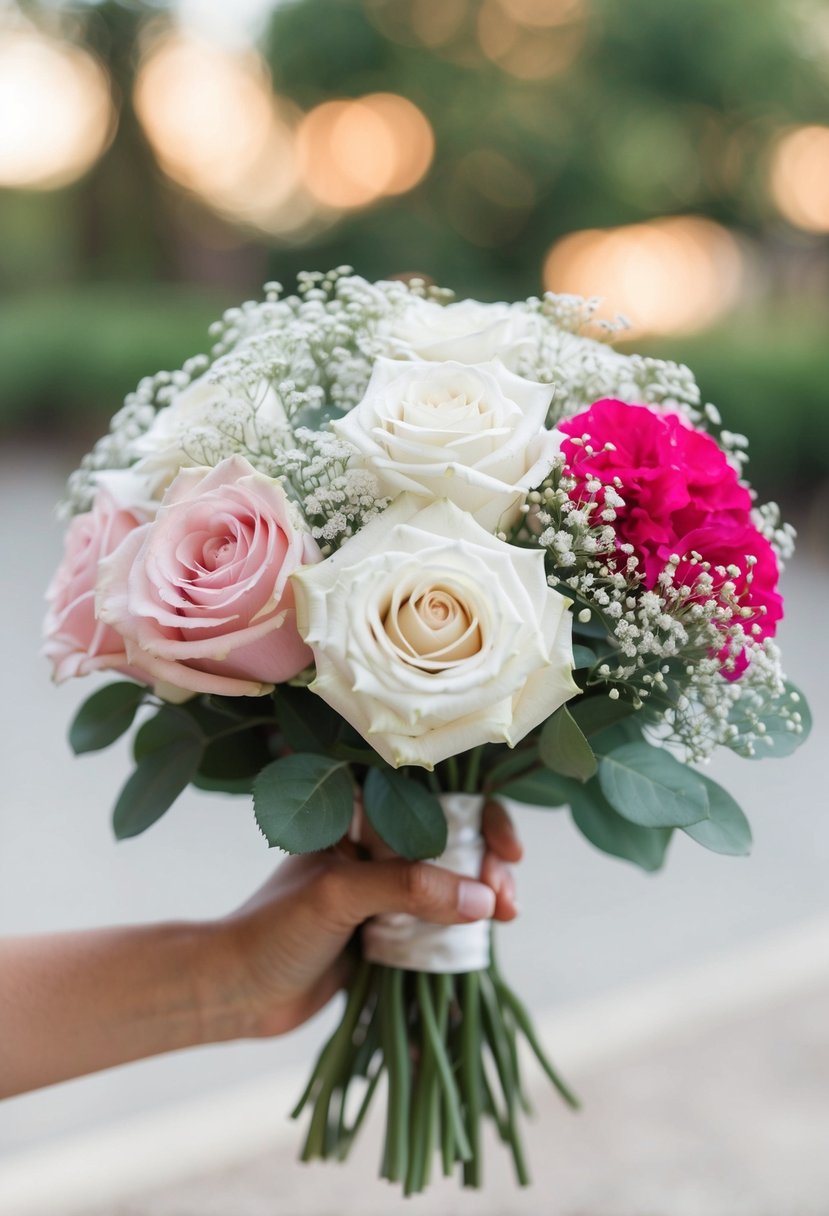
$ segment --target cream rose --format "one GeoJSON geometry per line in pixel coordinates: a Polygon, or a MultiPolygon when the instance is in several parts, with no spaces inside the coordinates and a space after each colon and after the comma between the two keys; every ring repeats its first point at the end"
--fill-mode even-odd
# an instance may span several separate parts
{"type": "Polygon", "coordinates": [[[379,359],[375,366],[364,397],[354,409],[331,425],[337,435],[355,445],[362,463],[377,476],[382,494],[393,496],[406,491],[427,498],[449,498],[490,531],[509,528],[516,520],[527,491],[540,483],[551,470],[562,436],[544,428],[552,388],[517,376],[498,362],[472,365],[450,362],[437,364],[379,359]]]}
{"type": "Polygon", "coordinates": [[[573,680],[570,601],[547,585],[542,552],[514,547],[496,539],[453,504],[443,499],[423,507],[419,498],[405,494],[324,562],[294,574],[298,629],[314,653],[317,674],[311,688],[349,722],[391,764],[432,768],[440,761],[486,742],[515,744],[579,690],[573,680]]]}
{"type": "Polygon", "coordinates": [[[234,455],[213,468],[183,469],[170,487],[154,521],[129,533],[99,568],[96,605],[98,618],[122,636],[129,663],[145,672],[168,699],[181,699],[181,692],[221,694],[231,696],[262,695],[275,684],[294,677],[313,660],[297,631],[291,575],[301,564],[320,561],[319,548],[287,498],[280,483],[255,471],[245,459],[234,455]]]}
{"type": "Polygon", "coordinates": [[[530,349],[538,333],[538,321],[534,315],[514,305],[503,303],[485,303],[469,300],[443,305],[414,297],[393,324],[388,335],[389,353],[394,357],[432,361],[453,360],[464,363],[482,363],[497,357],[512,369],[518,368],[524,353],[530,349]]]}

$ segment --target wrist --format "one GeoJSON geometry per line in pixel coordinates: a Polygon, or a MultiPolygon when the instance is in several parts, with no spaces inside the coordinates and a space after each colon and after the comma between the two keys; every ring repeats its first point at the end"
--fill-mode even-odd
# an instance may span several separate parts
{"type": "Polygon", "coordinates": [[[198,1012],[200,1042],[205,1044],[259,1036],[258,1024],[242,944],[239,939],[238,926],[230,919],[202,923],[197,927],[194,952],[195,999],[198,1012]]]}

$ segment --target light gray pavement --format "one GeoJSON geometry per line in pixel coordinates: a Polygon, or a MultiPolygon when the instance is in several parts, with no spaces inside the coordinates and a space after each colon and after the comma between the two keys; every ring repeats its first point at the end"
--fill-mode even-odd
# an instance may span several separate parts
{"type": "Polygon", "coordinates": [[[491,1137],[486,1140],[485,1187],[481,1192],[461,1192],[456,1181],[439,1179],[425,1195],[406,1202],[393,1187],[376,1179],[382,1128],[376,1119],[368,1125],[349,1163],[300,1166],[287,1146],[228,1170],[172,1186],[131,1201],[87,1209],[83,1216],[382,1216],[406,1212],[436,1216],[674,1216],[825,1216],[829,1208],[829,986],[809,995],[705,1030],[688,1032],[674,1040],[626,1056],[576,1077],[585,1108],[577,1115],[570,1114],[547,1088],[535,1090],[536,1117],[526,1124],[526,1146],[534,1184],[519,1191],[503,1149],[491,1137]]]}
{"type": "MultiPolygon", "coordinates": [[[[711,771],[733,791],[752,818],[757,845],[749,862],[713,856],[684,838],[675,842],[666,872],[653,878],[591,851],[561,813],[520,812],[520,827],[529,853],[519,878],[524,916],[502,936],[509,974],[535,1010],[548,1010],[763,937],[768,932],[829,911],[829,820],[825,768],[829,706],[829,637],[825,626],[829,574],[825,554],[805,552],[786,575],[789,617],[781,633],[789,674],[806,689],[819,724],[814,737],[794,761],[751,764],[725,756],[711,771]]],[[[126,771],[125,749],[74,761],[63,742],[69,716],[90,688],[86,683],[54,690],[37,655],[43,591],[60,552],[61,532],[50,511],[77,453],[36,459],[27,451],[10,451],[0,460],[0,546],[4,572],[2,605],[3,693],[0,727],[5,798],[0,815],[0,932],[45,931],[64,927],[217,914],[243,899],[273,866],[245,802],[189,794],[143,838],[116,846],[108,824],[109,807],[126,771]]],[[[286,1041],[220,1046],[137,1064],[10,1101],[0,1106],[0,1162],[36,1145],[309,1060],[331,1022],[329,1013],[286,1041]]],[[[617,1105],[604,1083],[613,1070],[590,1080],[593,1112],[574,1126],[552,1110],[539,1121],[534,1158],[547,1162],[582,1152],[592,1171],[609,1154],[631,1151],[608,1139],[614,1109],[620,1128],[662,1124],[649,1095],[671,1072],[635,1073],[619,1073],[617,1105]],[[626,1085],[643,1098],[629,1107],[626,1085]],[[586,1135],[582,1150],[566,1137],[586,1135]]],[[[725,1074],[722,1093],[712,1101],[710,1119],[739,1105],[763,1144],[764,1108],[764,1078],[760,1073],[752,1100],[753,1064],[738,1085],[725,1074]]],[[[573,1211],[684,1216],[685,1211],[724,1216],[744,1210],[724,1204],[649,1209],[644,1190],[624,1208],[614,1208],[596,1191],[573,1211]]],[[[693,1067],[664,1084],[680,1126],[697,1109],[693,1067]]],[[[825,1162],[807,1138],[790,1148],[803,1176],[817,1177],[825,1162]]],[[[686,1177],[692,1177],[700,1146],[689,1130],[686,1177]]],[[[798,1015],[781,1033],[785,1044],[796,1042],[802,1028],[798,1015]]],[[[209,1216],[210,1209],[185,1201],[179,1212],[209,1216]]],[[[799,1072],[809,1071],[809,1055],[791,1055],[799,1072]]],[[[674,1158],[654,1149],[663,1176],[674,1158]]],[[[346,1175],[334,1175],[331,1194],[340,1197],[346,1175]]],[[[295,1211],[345,1211],[334,1198],[329,1205],[295,1211]]],[[[768,1041],[756,1058],[772,1068],[768,1041]]],[[[247,1210],[228,1201],[222,1211],[243,1216],[247,1210]]],[[[371,1178],[375,1161],[366,1159],[358,1174],[371,1178]]],[[[776,1205],[768,1211],[800,1213],[800,1207],[776,1205]]],[[[556,1211],[544,1205],[499,1211],[556,1211]]],[[[613,1170],[606,1170],[607,1195],[613,1193],[613,1170]]],[[[699,1044],[700,1059],[717,1045],[699,1044]]],[[[274,1201],[273,1212],[293,1210],[274,1201]]]]}

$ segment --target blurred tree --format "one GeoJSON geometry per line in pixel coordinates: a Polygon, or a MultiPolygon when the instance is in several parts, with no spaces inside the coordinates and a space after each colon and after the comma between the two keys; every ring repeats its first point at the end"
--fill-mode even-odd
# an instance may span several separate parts
{"type": "Polygon", "coordinates": [[[556,237],[576,229],[625,223],[690,209],[756,233],[776,221],[764,188],[765,160],[773,134],[786,123],[829,121],[829,51],[819,55],[802,9],[784,0],[755,0],[749,11],[739,0],[687,0],[661,5],[645,0],[447,0],[442,6],[425,0],[306,0],[275,9],[264,44],[277,89],[307,109],[325,100],[387,90],[402,93],[423,109],[436,132],[436,155],[432,171],[414,192],[347,216],[312,249],[278,254],[280,266],[351,261],[370,274],[419,269],[464,291],[515,296],[538,289],[542,255],[556,237]]]}
{"type": "MultiPolygon", "coordinates": [[[[82,182],[54,193],[0,192],[0,288],[28,288],[28,299],[0,312],[13,386],[0,393],[0,411],[20,417],[20,406],[53,408],[53,378],[43,376],[42,335],[71,297],[87,327],[115,305],[106,281],[135,286],[135,321],[108,344],[123,356],[125,391],[134,369],[180,360],[192,351],[196,323],[216,310],[203,285],[218,287],[228,303],[257,290],[267,276],[290,282],[296,270],[350,263],[369,277],[416,271],[479,298],[517,298],[539,290],[545,252],[564,233],[689,212],[710,217],[746,235],[756,248],[767,305],[794,318],[782,327],[755,314],[746,325],[732,321],[718,338],[661,344],[661,353],[687,350],[705,373],[704,390],[727,407],[740,390],[729,368],[728,333],[736,335],[739,366],[778,369],[754,379],[753,398],[765,438],[754,444],[762,462],[782,458],[814,477],[819,462],[808,442],[783,441],[773,418],[785,376],[797,374],[804,422],[823,433],[822,390],[829,373],[821,324],[799,324],[827,287],[826,237],[798,233],[780,219],[768,195],[768,160],[776,135],[788,125],[829,123],[829,25],[822,0],[624,0],[288,0],[274,5],[261,41],[277,93],[304,114],[333,99],[394,92],[420,107],[435,133],[434,157],[427,175],[410,191],[330,214],[326,224],[276,236],[219,215],[161,173],[132,105],[135,76],[145,35],[171,19],[169,3],[135,0],[49,5],[27,0],[28,15],[90,47],[108,67],[120,112],[112,145],[82,182]],[[191,285],[189,308],[184,297],[152,293],[162,281],[191,285]],[[54,290],[71,284],[70,297],[54,290]]],[[[117,370],[75,327],[73,341],[54,350],[75,379],[66,401],[95,404],[110,413],[117,370]],[[94,373],[104,362],[106,386],[94,373]]],[[[97,327],[110,334],[108,316],[97,327]]]]}

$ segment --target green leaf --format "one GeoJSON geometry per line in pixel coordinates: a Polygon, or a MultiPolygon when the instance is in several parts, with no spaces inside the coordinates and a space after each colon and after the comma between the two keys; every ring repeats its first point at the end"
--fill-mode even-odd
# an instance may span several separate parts
{"type": "Polygon", "coordinates": [[[499,789],[505,782],[514,777],[523,770],[531,768],[538,763],[537,741],[533,740],[531,745],[524,744],[519,748],[513,750],[500,746],[489,754],[502,757],[491,766],[484,768],[485,787],[489,790],[499,789]]]}
{"type": "Polygon", "coordinates": [[[231,735],[208,742],[199,772],[199,776],[219,780],[230,780],[235,781],[246,779],[249,783],[274,758],[260,730],[254,729],[245,731],[241,730],[231,735]]]}
{"type": "Polygon", "coordinates": [[[700,776],[681,763],[665,750],[640,742],[623,744],[603,757],[599,765],[599,780],[603,793],[614,810],[632,822],[645,827],[685,827],[707,818],[709,814],[707,790],[700,776]]]}
{"type": "Polygon", "coordinates": [[[120,840],[138,835],[155,822],[167,811],[194,777],[202,754],[202,742],[192,738],[185,743],[178,739],[143,756],[122,790],[113,812],[113,825],[116,837],[120,840]]]}
{"type": "Polygon", "coordinates": [[[684,828],[685,832],[701,845],[715,852],[736,856],[747,855],[750,851],[752,840],[750,825],[745,815],[730,793],[709,778],[698,774],[705,785],[708,794],[710,818],[684,828]]]}
{"type": "Polygon", "coordinates": [[[363,790],[363,806],[369,821],[385,843],[401,856],[410,860],[418,860],[436,857],[445,850],[447,839],[447,825],[444,813],[437,798],[420,784],[394,771],[373,768],[366,777],[363,790]]]}
{"type": "Polygon", "coordinates": [[[729,743],[729,747],[748,759],[780,758],[792,754],[806,741],[812,729],[812,717],[806,698],[794,684],[787,680],[783,695],[768,698],[767,703],[756,707],[760,721],[765,728],[763,736],[757,736],[754,718],[750,719],[745,714],[745,703],[751,704],[750,694],[740,701],[729,716],[729,724],[737,726],[738,736],[729,743]],[[755,735],[753,754],[743,750],[747,745],[746,735],[755,735]],[[791,728],[796,724],[800,726],[799,731],[791,728]],[[792,716],[798,714],[799,722],[792,716]]]}
{"type": "Polygon", "coordinates": [[[595,781],[590,786],[579,790],[571,805],[571,814],[576,827],[595,847],[608,854],[627,860],[649,872],[657,871],[663,863],[672,832],[671,828],[646,828],[633,823],[615,812],[603,796],[595,781]]]}
{"type": "Polygon", "coordinates": [[[590,736],[590,744],[597,756],[605,755],[626,743],[633,742],[643,742],[642,727],[642,720],[639,714],[635,716],[624,718],[613,725],[590,736]]]}
{"type": "Polygon", "coordinates": [[[586,781],[597,772],[598,762],[589,743],[567,708],[564,704],[545,723],[539,739],[539,755],[546,767],[564,776],[586,781]]]}
{"type": "Polygon", "coordinates": [[[591,737],[635,713],[632,702],[620,698],[614,701],[608,697],[606,691],[596,693],[589,693],[577,699],[573,703],[571,712],[574,719],[585,736],[591,737]]]}
{"type": "Polygon", "coordinates": [[[180,707],[168,706],[162,708],[142,725],[133,741],[133,754],[136,761],[140,762],[146,757],[155,752],[176,744],[183,747],[196,743],[203,749],[206,741],[197,723],[180,707]]]}
{"type": "Polygon", "coordinates": [[[138,708],[148,690],[145,686],[125,681],[108,684],[91,695],[78,710],[69,728],[69,741],[72,751],[77,755],[105,748],[122,736],[131,726],[138,708]]]}
{"type": "Polygon", "coordinates": [[[254,782],[254,807],[257,824],[271,847],[275,846],[291,853],[306,853],[326,848],[340,840],[349,827],[353,811],[354,789],[351,776],[346,763],[316,754],[301,753],[276,760],[263,769],[254,782]]]}
{"type": "Polygon", "coordinates": [[[568,804],[574,795],[581,787],[580,783],[546,769],[538,769],[520,776],[500,787],[498,795],[538,807],[560,807],[568,804]]]}
{"type": "Polygon", "coordinates": [[[340,734],[342,724],[339,715],[306,687],[295,687],[288,685],[279,685],[273,694],[278,724],[289,746],[297,752],[306,753],[328,753],[340,734]]]}
{"type": "Polygon", "coordinates": [[[578,644],[573,644],[572,648],[574,664],[575,669],[590,667],[596,663],[598,657],[595,652],[589,647],[578,644]]]}
{"type": "Polygon", "coordinates": [[[212,793],[221,793],[236,796],[248,796],[253,793],[254,777],[234,778],[210,777],[199,771],[192,780],[193,786],[202,791],[212,793]]]}

